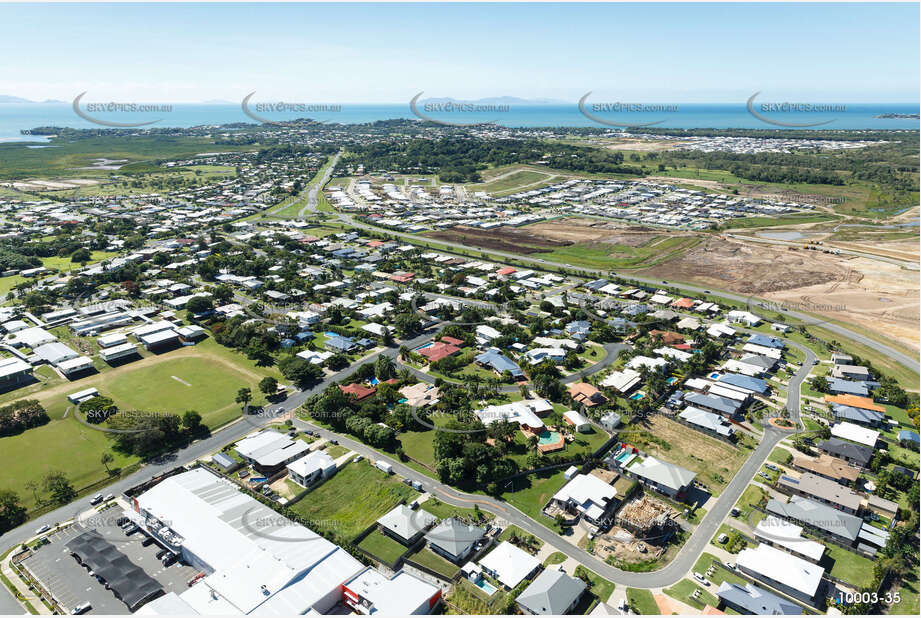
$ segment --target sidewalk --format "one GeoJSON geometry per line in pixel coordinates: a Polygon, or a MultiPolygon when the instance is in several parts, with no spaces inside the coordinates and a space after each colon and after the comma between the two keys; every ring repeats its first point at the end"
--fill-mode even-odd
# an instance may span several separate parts
{"type": "Polygon", "coordinates": [[[9,582],[10,581],[22,597],[22,599],[17,597],[16,600],[25,608],[23,604],[23,600],[28,601],[38,614],[45,615],[51,615],[52,613],[36,594],[28,588],[28,587],[10,565],[10,561],[14,552],[12,552],[0,563],[0,569],[9,582]]]}

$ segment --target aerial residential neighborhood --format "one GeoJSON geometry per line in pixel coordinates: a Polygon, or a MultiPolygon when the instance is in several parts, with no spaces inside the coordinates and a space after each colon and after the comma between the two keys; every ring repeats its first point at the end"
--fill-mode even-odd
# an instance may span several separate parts
{"type": "Polygon", "coordinates": [[[917,93],[918,6],[910,4],[466,4],[449,3],[0,5],[8,24],[10,72],[1,81],[0,138],[0,615],[283,616],[308,615],[917,615],[919,610],[919,372],[918,130],[917,93]],[[861,57],[848,62],[830,52],[844,35],[861,42],[861,57]],[[782,90],[787,85],[821,83],[829,92],[782,90]],[[85,56],[63,46],[77,37],[85,56]]]}

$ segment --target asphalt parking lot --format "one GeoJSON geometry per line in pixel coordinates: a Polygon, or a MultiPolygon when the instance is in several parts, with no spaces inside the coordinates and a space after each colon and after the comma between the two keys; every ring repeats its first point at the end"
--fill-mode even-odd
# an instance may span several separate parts
{"type": "Polygon", "coordinates": [[[93,526],[74,525],[64,530],[48,535],[49,544],[42,546],[22,563],[59,600],[66,610],[88,601],[93,606],[86,614],[130,614],[126,605],[94,577],[89,576],[88,572],[66,549],[67,542],[72,538],[92,529],[96,530],[132,562],[161,584],[165,593],[172,592],[180,594],[187,589],[188,581],[198,573],[197,569],[177,563],[165,568],[155,555],[162,548],[155,543],[145,547],[141,545],[146,535],[139,531],[129,537],[113,522],[120,514],[120,509],[108,509],[111,515],[94,522],[93,526]]]}

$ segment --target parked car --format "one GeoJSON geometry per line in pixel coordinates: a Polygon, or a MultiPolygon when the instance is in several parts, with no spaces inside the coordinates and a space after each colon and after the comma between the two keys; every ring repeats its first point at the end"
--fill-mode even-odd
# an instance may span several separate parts
{"type": "Polygon", "coordinates": [[[95,505],[98,504],[103,501],[103,495],[101,494],[97,494],[91,498],[90,503],[91,505],[95,505]]]}
{"type": "Polygon", "coordinates": [[[130,536],[139,531],[139,527],[133,523],[125,529],[125,532],[126,536],[130,536]]]}
{"type": "Polygon", "coordinates": [[[179,555],[169,552],[161,561],[164,567],[168,567],[177,561],[179,555]]]}
{"type": "Polygon", "coordinates": [[[71,612],[72,615],[79,615],[84,613],[93,607],[90,602],[85,602],[74,607],[71,612]]]}
{"type": "Polygon", "coordinates": [[[37,535],[48,531],[51,529],[49,525],[43,525],[37,529],[36,532],[37,535]]]}
{"type": "Polygon", "coordinates": [[[108,494],[104,497],[104,501],[108,502],[108,501],[112,500],[116,499],[115,498],[114,494],[110,494],[112,493],[108,494]]]}
{"type": "Polygon", "coordinates": [[[160,549],[162,550],[158,551],[156,555],[155,555],[158,560],[162,560],[162,559],[166,554],[170,553],[168,549],[160,549]]]}
{"type": "Polygon", "coordinates": [[[142,546],[146,547],[149,546],[155,542],[156,541],[152,538],[154,537],[147,536],[142,542],[142,546]]]}

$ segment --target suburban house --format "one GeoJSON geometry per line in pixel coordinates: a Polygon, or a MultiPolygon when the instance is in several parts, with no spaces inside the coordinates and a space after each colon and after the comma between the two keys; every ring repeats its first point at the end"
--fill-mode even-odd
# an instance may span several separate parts
{"type": "Polygon", "coordinates": [[[583,517],[593,523],[598,523],[611,512],[617,503],[616,496],[616,489],[594,474],[578,474],[553,495],[551,503],[566,511],[583,517]]]}
{"type": "Polygon", "coordinates": [[[429,548],[436,553],[456,564],[460,564],[473,552],[478,542],[485,536],[486,530],[482,528],[466,524],[453,517],[443,521],[425,535],[429,548]]]}
{"type": "Polygon", "coordinates": [[[569,393],[574,403],[580,404],[588,408],[602,405],[608,401],[606,397],[596,388],[592,385],[586,382],[578,382],[569,386],[569,393]]]}
{"type": "Polygon", "coordinates": [[[586,588],[586,584],[582,580],[570,576],[558,569],[548,568],[541,573],[515,600],[522,613],[533,615],[563,615],[572,613],[582,596],[586,588]]]}
{"type": "Polygon", "coordinates": [[[875,449],[877,443],[879,439],[880,432],[851,423],[842,421],[831,425],[831,434],[833,437],[849,441],[875,449]]]}
{"type": "Polygon", "coordinates": [[[439,400],[439,389],[434,385],[423,382],[420,382],[415,384],[403,387],[399,392],[406,399],[405,404],[411,407],[420,408],[430,405],[436,404],[439,400]]]}
{"type": "Polygon", "coordinates": [[[377,520],[378,527],[381,532],[395,539],[403,545],[410,546],[417,542],[429,528],[437,522],[437,517],[423,509],[412,510],[404,504],[400,504],[377,520]]]}
{"type": "Polygon", "coordinates": [[[766,505],[766,512],[779,518],[799,523],[810,529],[818,531],[822,534],[835,538],[838,542],[847,546],[855,545],[860,535],[863,524],[863,520],[859,517],[845,513],[831,507],[809,499],[793,495],[787,504],[771,498],[766,505]]]}
{"type": "Polygon", "coordinates": [[[755,528],[755,538],[759,541],[790,553],[815,564],[819,563],[826,549],[823,544],[803,537],[802,533],[803,527],[768,514],[755,528]]]}
{"type": "Polygon", "coordinates": [[[564,413],[563,416],[564,421],[571,426],[578,432],[583,433],[592,433],[592,427],[589,419],[577,411],[571,410],[564,413]]]}
{"type": "Polygon", "coordinates": [[[639,372],[632,369],[626,369],[619,371],[614,371],[600,382],[600,386],[613,389],[623,394],[627,393],[637,386],[641,381],[641,376],[639,372]]]}
{"type": "Polygon", "coordinates": [[[490,348],[490,349],[478,355],[474,359],[477,364],[491,369],[501,376],[507,371],[516,379],[523,379],[524,373],[516,363],[503,354],[497,348],[490,348]]]}
{"type": "Polygon", "coordinates": [[[747,583],[743,586],[725,580],[716,591],[716,595],[725,606],[743,615],[800,615],[804,612],[800,606],[753,584],[747,583]]]}
{"type": "Polygon", "coordinates": [[[794,478],[785,474],[780,475],[776,487],[783,492],[808,498],[831,506],[846,513],[857,514],[861,509],[862,497],[847,487],[836,482],[805,471],[799,478],[794,478]]]}
{"type": "Polygon", "coordinates": [[[836,438],[831,438],[819,443],[816,446],[819,450],[829,455],[843,460],[862,469],[868,467],[869,463],[873,456],[874,449],[869,447],[849,442],[836,438]]]}
{"type": "Polygon", "coordinates": [[[357,383],[353,383],[345,386],[340,385],[339,388],[345,394],[354,396],[357,401],[361,401],[376,394],[376,388],[367,386],[357,383]]]}
{"type": "Polygon", "coordinates": [[[784,593],[812,605],[818,595],[824,572],[822,567],[765,544],[761,544],[756,548],[747,548],[741,551],[736,559],[737,569],[754,578],[765,582],[784,593]]]}
{"type": "Polygon", "coordinates": [[[673,464],[659,460],[651,456],[647,456],[640,461],[634,463],[625,469],[625,473],[636,478],[645,485],[654,489],[672,498],[683,496],[696,477],[696,473],[673,464]]]}
{"type": "Polygon", "coordinates": [[[33,366],[19,358],[11,357],[0,359],[0,391],[16,387],[23,384],[30,382],[34,379],[32,376],[33,366]]]}
{"type": "Polygon", "coordinates": [[[288,475],[291,480],[305,488],[310,486],[322,479],[330,478],[336,471],[336,465],[334,460],[324,450],[318,450],[287,465],[288,475]]]}
{"type": "Polygon", "coordinates": [[[849,485],[855,482],[859,476],[859,471],[842,459],[821,452],[817,457],[813,458],[796,455],[792,462],[792,466],[796,471],[809,472],[844,485],[849,485]]]}
{"type": "Polygon", "coordinates": [[[728,421],[723,417],[692,406],[687,406],[678,416],[680,419],[705,432],[728,439],[734,438],[734,429],[728,421]]]}
{"type": "Polygon", "coordinates": [[[498,581],[508,590],[512,590],[524,580],[530,577],[541,567],[541,563],[538,559],[507,541],[503,541],[483,558],[478,563],[482,570],[498,581]]]}

